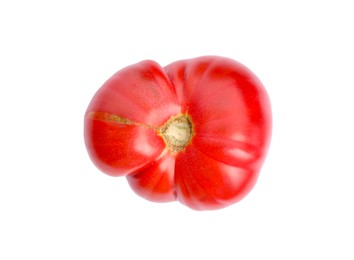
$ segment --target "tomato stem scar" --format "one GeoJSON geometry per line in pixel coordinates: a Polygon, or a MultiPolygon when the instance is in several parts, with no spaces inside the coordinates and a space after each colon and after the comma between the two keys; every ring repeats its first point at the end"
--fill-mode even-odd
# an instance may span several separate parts
{"type": "Polygon", "coordinates": [[[160,127],[154,127],[146,124],[138,123],[126,118],[122,117],[118,115],[112,114],[105,112],[88,112],[88,118],[92,119],[106,122],[110,122],[125,125],[132,125],[144,127],[151,129],[155,131],[157,135],[161,137],[165,143],[167,150],[174,154],[184,150],[191,141],[194,134],[193,124],[191,118],[185,114],[181,114],[176,116],[172,116],[165,124],[160,127]]]}
{"type": "Polygon", "coordinates": [[[167,149],[173,153],[177,153],[184,150],[191,141],[194,134],[193,124],[191,119],[188,115],[182,114],[183,115],[172,116],[158,131],[158,135],[162,137],[166,145],[167,149]]]}

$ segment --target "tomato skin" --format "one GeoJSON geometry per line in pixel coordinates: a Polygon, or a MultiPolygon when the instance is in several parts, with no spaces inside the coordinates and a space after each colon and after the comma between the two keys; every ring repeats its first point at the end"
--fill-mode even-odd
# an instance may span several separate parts
{"type": "Polygon", "coordinates": [[[90,157],[99,169],[108,174],[115,176],[126,176],[129,184],[138,195],[155,202],[167,202],[177,200],[189,207],[198,210],[211,210],[225,207],[242,199],[254,186],[263,163],[270,143],[272,122],[270,101],[263,85],[252,72],[238,62],[227,58],[214,56],[205,56],[192,59],[177,61],[163,68],[153,61],[144,61],[128,67],[118,72],[101,87],[92,100],[85,115],[85,141],[90,157]],[[187,115],[193,126],[193,135],[190,141],[182,151],[174,152],[168,149],[160,131],[168,120],[179,115],[187,115]]]}
{"type": "Polygon", "coordinates": [[[118,72],[109,79],[97,92],[90,103],[85,115],[85,140],[87,148],[91,158],[98,168],[109,175],[116,176],[124,176],[143,167],[161,154],[164,149],[164,144],[160,137],[151,129],[134,125],[126,125],[100,119],[89,114],[98,112],[121,116],[135,122],[143,123],[147,125],[156,126],[162,125],[169,117],[180,112],[180,108],[177,103],[173,102],[175,98],[171,84],[160,66],[154,62],[150,61],[144,61],[126,68],[118,72]]]}

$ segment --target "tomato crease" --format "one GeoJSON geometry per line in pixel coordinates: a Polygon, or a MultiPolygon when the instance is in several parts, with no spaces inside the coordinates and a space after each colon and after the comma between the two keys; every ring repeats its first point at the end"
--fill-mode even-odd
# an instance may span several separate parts
{"type": "Polygon", "coordinates": [[[145,127],[157,131],[160,129],[146,124],[138,123],[126,118],[122,117],[118,115],[113,114],[104,112],[89,112],[88,115],[88,117],[94,120],[97,120],[105,122],[110,122],[118,124],[127,125],[133,125],[145,127]]]}

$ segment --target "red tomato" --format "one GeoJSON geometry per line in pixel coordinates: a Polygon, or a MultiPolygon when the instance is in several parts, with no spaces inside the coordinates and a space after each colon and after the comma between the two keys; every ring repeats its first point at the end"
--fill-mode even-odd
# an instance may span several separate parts
{"type": "Polygon", "coordinates": [[[85,141],[88,152],[95,165],[102,171],[113,176],[126,176],[131,187],[139,195],[151,201],[160,202],[179,201],[191,208],[199,210],[219,209],[235,203],[244,197],[254,186],[268,149],[271,133],[271,111],[269,99],[265,89],[253,73],[236,61],[224,57],[206,56],[193,59],[177,61],[163,68],[154,61],[143,61],[120,70],[109,79],[98,91],[93,98],[85,115],[85,141]]]}

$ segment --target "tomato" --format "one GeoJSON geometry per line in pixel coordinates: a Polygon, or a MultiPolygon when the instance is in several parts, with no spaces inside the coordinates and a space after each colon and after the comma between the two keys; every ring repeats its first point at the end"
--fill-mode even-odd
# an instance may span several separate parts
{"type": "Polygon", "coordinates": [[[236,61],[227,58],[214,56],[205,56],[175,62],[163,68],[154,61],[147,60],[127,67],[114,74],[95,94],[85,114],[84,133],[86,146],[91,159],[101,171],[113,176],[125,176],[132,189],[139,195],[150,201],[161,202],[179,201],[189,207],[198,210],[209,210],[222,208],[241,200],[254,187],[269,146],[271,134],[271,110],[269,98],[263,85],[251,71],[236,61]]]}

